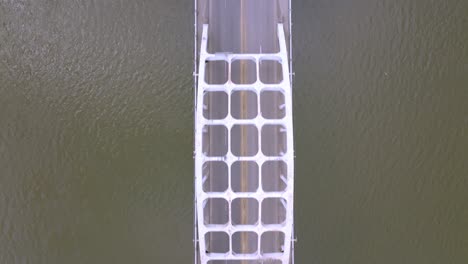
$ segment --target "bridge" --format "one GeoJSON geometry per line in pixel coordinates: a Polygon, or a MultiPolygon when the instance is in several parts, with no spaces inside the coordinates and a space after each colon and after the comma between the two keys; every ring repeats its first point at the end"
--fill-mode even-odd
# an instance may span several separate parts
{"type": "Polygon", "coordinates": [[[293,129],[292,122],[292,102],[291,15],[290,0],[195,0],[195,60],[194,64],[195,94],[195,172],[194,263],[223,264],[244,264],[264,263],[287,264],[294,263],[294,215],[293,211],[294,171],[293,129]]]}

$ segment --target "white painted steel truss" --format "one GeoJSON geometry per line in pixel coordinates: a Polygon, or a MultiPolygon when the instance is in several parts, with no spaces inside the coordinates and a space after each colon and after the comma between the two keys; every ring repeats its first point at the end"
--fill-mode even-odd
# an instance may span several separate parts
{"type": "Polygon", "coordinates": [[[196,243],[198,242],[198,257],[202,264],[241,263],[278,263],[287,264],[292,263],[291,248],[293,240],[293,213],[294,163],[291,85],[291,75],[289,70],[287,49],[283,24],[278,24],[279,53],[242,54],[222,53],[210,54],[207,49],[208,37],[208,24],[203,24],[197,79],[195,126],[195,183],[196,243]],[[258,186],[253,192],[236,192],[232,187],[232,170],[233,164],[240,161],[254,162],[258,169],[258,186]],[[250,125],[256,134],[258,149],[252,156],[237,156],[231,143],[233,128],[240,125],[250,125]],[[250,119],[236,119],[231,112],[232,92],[244,90],[256,94],[256,116],[250,119]],[[231,64],[237,60],[246,60],[255,64],[256,78],[254,84],[235,84],[231,78],[231,64]],[[235,225],[233,207],[237,199],[250,199],[259,211],[253,224],[247,225],[235,225]],[[208,162],[217,162],[227,168],[226,188],[208,191],[205,184],[210,176],[206,174],[206,167],[208,162]],[[217,119],[206,117],[207,104],[204,100],[206,93],[221,92],[226,94],[219,98],[226,98],[226,115],[217,119]],[[262,96],[269,91],[278,92],[282,97],[280,108],[283,114],[279,117],[264,116],[262,112],[262,96]],[[228,66],[227,82],[220,84],[209,84],[206,80],[206,62],[221,62],[228,66]],[[262,139],[271,127],[279,128],[285,145],[279,153],[264,153],[267,143],[262,139]],[[262,62],[273,61],[281,67],[282,81],[275,84],[262,83],[261,72],[262,62]],[[281,178],[281,189],[273,190],[261,183],[267,176],[268,165],[275,163],[282,164],[279,177],[281,178]],[[221,133],[224,138],[219,144],[225,144],[225,148],[216,153],[208,153],[206,147],[207,143],[207,133],[221,133]],[[233,241],[242,232],[255,240],[253,251],[248,252],[235,252],[240,251],[233,241]],[[215,202],[219,205],[220,214],[228,214],[220,223],[211,223],[204,211],[215,202]],[[281,206],[281,216],[274,219],[264,219],[267,215],[261,210],[266,210],[266,204],[276,200],[281,206]],[[263,246],[274,237],[281,243],[279,248],[263,246]],[[213,243],[228,243],[226,247],[217,248],[213,243]]]}

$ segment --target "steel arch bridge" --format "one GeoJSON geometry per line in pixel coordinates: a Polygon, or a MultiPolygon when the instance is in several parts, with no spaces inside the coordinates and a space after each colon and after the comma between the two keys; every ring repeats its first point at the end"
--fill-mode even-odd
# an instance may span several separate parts
{"type": "Polygon", "coordinates": [[[195,99],[195,147],[194,246],[195,252],[194,263],[215,264],[294,263],[294,155],[292,111],[291,9],[289,0],[195,0],[195,59],[194,63],[195,99]]]}

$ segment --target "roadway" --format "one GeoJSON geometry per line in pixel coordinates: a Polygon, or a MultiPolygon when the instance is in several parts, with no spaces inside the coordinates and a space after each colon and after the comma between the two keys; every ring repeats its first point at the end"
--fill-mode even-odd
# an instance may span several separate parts
{"type": "MultiPolygon", "coordinates": [[[[269,0],[259,0],[255,1],[243,0],[235,1],[227,0],[208,1],[207,10],[207,17],[209,26],[208,43],[208,51],[212,53],[221,52],[244,53],[271,53],[280,51],[277,37],[278,5],[269,0]]],[[[260,150],[259,131],[248,127],[238,127],[232,130],[231,139],[231,150],[237,152],[240,156],[247,157],[260,150]]],[[[236,168],[232,170],[231,181],[232,187],[241,192],[253,191],[259,184],[259,179],[263,176],[258,174],[259,168],[246,162],[240,162],[236,168]]],[[[235,95],[237,100],[232,99],[231,113],[236,113],[239,119],[248,119],[257,113],[259,98],[252,97],[253,94],[246,91],[241,91],[235,95]]],[[[232,218],[239,222],[238,224],[252,224],[251,221],[256,220],[260,224],[262,216],[258,213],[260,205],[256,206],[243,198],[238,206],[233,206],[235,212],[232,218]]],[[[256,78],[256,73],[246,61],[231,65],[232,79],[243,84],[247,84],[256,78]]],[[[234,237],[233,247],[242,252],[248,252],[259,246],[255,237],[246,234],[234,237]]],[[[226,102],[213,95],[207,95],[209,116],[223,116],[226,102]]],[[[278,115],[281,98],[275,93],[271,93],[268,100],[262,101],[262,108],[270,113],[263,113],[272,116],[278,115]]],[[[269,135],[261,140],[265,148],[278,152],[282,147],[281,143],[282,139],[277,133],[269,133],[269,135]]],[[[281,69],[272,64],[264,73],[265,79],[272,83],[277,82],[281,79],[281,69]]],[[[276,221],[281,217],[280,208],[270,207],[267,214],[263,216],[271,221],[276,221]]],[[[216,74],[227,74],[227,70],[210,69],[209,75],[212,81],[224,78],[216,74]]],[[[261,247],[278,249],[280,237],[276,236],[261,247]]],[[[209,137],[210,148],[225,141],[225,138],[209,137]]],[[[213,186],[217,184],[226,185],[221,181],[212,180],[216,177],[210,177],[210,189],[219,189],[223,186],[213,186]]],[[[218,166],[210,166],[211,176],[222,174],[222,168],[218,166]]],[[[277,188],[280,184],[279,179],[265,177],[264,180],[271,180],[268,185],[277,188]]],[[[224,216],[210,214],[204,217],[209,217],[214,221],[222,221],[224,216]]],[[[276,166],[269,171],[275,174],[280,168],[276,166]]],[[[210,208],[209,212],[220,212],[219,208],[210,208]]],[[[212,243],[223,243],[220,241],[212,241],[212,243]]],[[[217,206],[215,203],[208,206],[217,206]]]]}

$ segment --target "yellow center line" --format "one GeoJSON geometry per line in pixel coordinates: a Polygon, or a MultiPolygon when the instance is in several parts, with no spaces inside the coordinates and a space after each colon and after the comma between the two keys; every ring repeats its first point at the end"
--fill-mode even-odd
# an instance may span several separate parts
{"type": "MultiPolygon", "coordinates": [[[[244,10],[245,6],[244,0],[240,0],[240,30],[241,44],[240,53],[245,52],[246,41],[245,16],[244,10]]],[[[248,186],[247,173],[247,167],[243,161],[241,164],[241,179],[240,177],[241,192],[246,192],[248,186]]],[[[240,91],[240,117],[243,119],[247,117],[247,107],[246,96],[245,91],[240,91]]],[[[241,223],[246,225],[248,218],[248,205],[245,198],[241,198],[241,223]]],[[[246,149],[247,141],[244,125],[241,128],[240,142],[241,146],[240,147],[241,156],[245,156],[247,153],[246,149]]],[[[242,252],[247,252],[248,248],[248,238],[246,233],[242,231],[241,236],[241,248],[242,252]]],[[[240,63],[240,80],[241,84],[245,84],[245,80],[246,68],[245,61],[241,60],[240,63]]],[[[244,259],[241,263],[245,263],[244,259]]]]}

